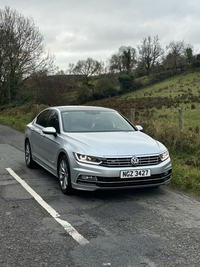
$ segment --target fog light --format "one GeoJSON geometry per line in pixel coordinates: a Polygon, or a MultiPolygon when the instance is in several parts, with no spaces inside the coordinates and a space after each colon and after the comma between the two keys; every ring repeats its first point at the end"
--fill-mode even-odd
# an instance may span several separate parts
{"type": "Polygon", "coordinates": [[[80,175],[79,178],[79,179],[91,181],[97,181],[97,177],[95,176],[84,175],[80,175]]]}

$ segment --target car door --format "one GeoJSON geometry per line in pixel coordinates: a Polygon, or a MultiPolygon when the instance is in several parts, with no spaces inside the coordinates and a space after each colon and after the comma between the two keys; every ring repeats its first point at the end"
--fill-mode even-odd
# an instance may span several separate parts
{"type": "Polygon", "coordinates": [[[51,110],[49,114],[47,123],[46,127],[54,127],[56,130],[57,135],[56,136],[52,134],[47,134],[43,133],[42,135],[41,150],[41,156],[44,163],[47,167],[54,171],[56,171],[57,167],[57,157],[58,151],[60,148],[61,141],[60,132],[60,124],[59,117],[57,111],[53,110],[51,110]]]}
{"type": "Polygon", "coordinates": [[[42,130],[47,126],[47,123],[50,112],[50,110],[45,110],[39,114],[36,119],[31,130],[31,138],[32,152],[33,156],[37,158],[37,160],[42,161],[42,154],[43,154],[42,150],[43,150],[42,146],[43,138],[43,134],[42,130]]]}

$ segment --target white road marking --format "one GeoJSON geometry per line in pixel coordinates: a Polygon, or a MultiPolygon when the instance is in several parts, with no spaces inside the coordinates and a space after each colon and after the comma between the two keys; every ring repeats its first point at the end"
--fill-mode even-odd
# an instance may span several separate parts
{"type": "Polygon", "coordinates": [[[90,242],[82,236],[82,235],[78,233],[74,227],[69,223],[59,218],[60,216],[57,212],[40,197],[27,183],[23,180],[10,168],[6,168],[6,169],[14,179],[16,179],[31,196],[48,212],[57,222],[63,226],[67,233],[73,237],[73,239],[77,241],[80,245],[84,245],[90,242]]]}

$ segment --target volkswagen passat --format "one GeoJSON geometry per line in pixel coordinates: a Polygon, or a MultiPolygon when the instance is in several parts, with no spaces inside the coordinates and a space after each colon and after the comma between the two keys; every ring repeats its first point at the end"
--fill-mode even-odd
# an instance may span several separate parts
{"type": "Polygon", "coordinates": [[[107,108],[87,106],[60,106],[48,108],[39,113],[33,121],[27,125],[25,133],[25,160],[27,167],[31,168],[36,163],[40,165],[58,178],[61,190],[65,194],[71,194],[74,189],[87,190],[92,191],[97,190],[160,186],[170,182],[172,169],[169,154],[167,149],[163,144],[140,131],[142,127],[133,125],[123,116],[115,110],[107,108]]]}

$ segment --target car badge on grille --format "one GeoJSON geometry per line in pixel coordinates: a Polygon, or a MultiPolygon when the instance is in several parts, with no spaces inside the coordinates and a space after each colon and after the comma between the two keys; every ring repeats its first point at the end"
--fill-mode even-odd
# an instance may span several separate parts
{"type": "Polygon", "coordinates": [[[134,155],[131,159],[131,164],[135,166],[137,166],[139,162],[139,159],[135,156],[134,155]]]}

